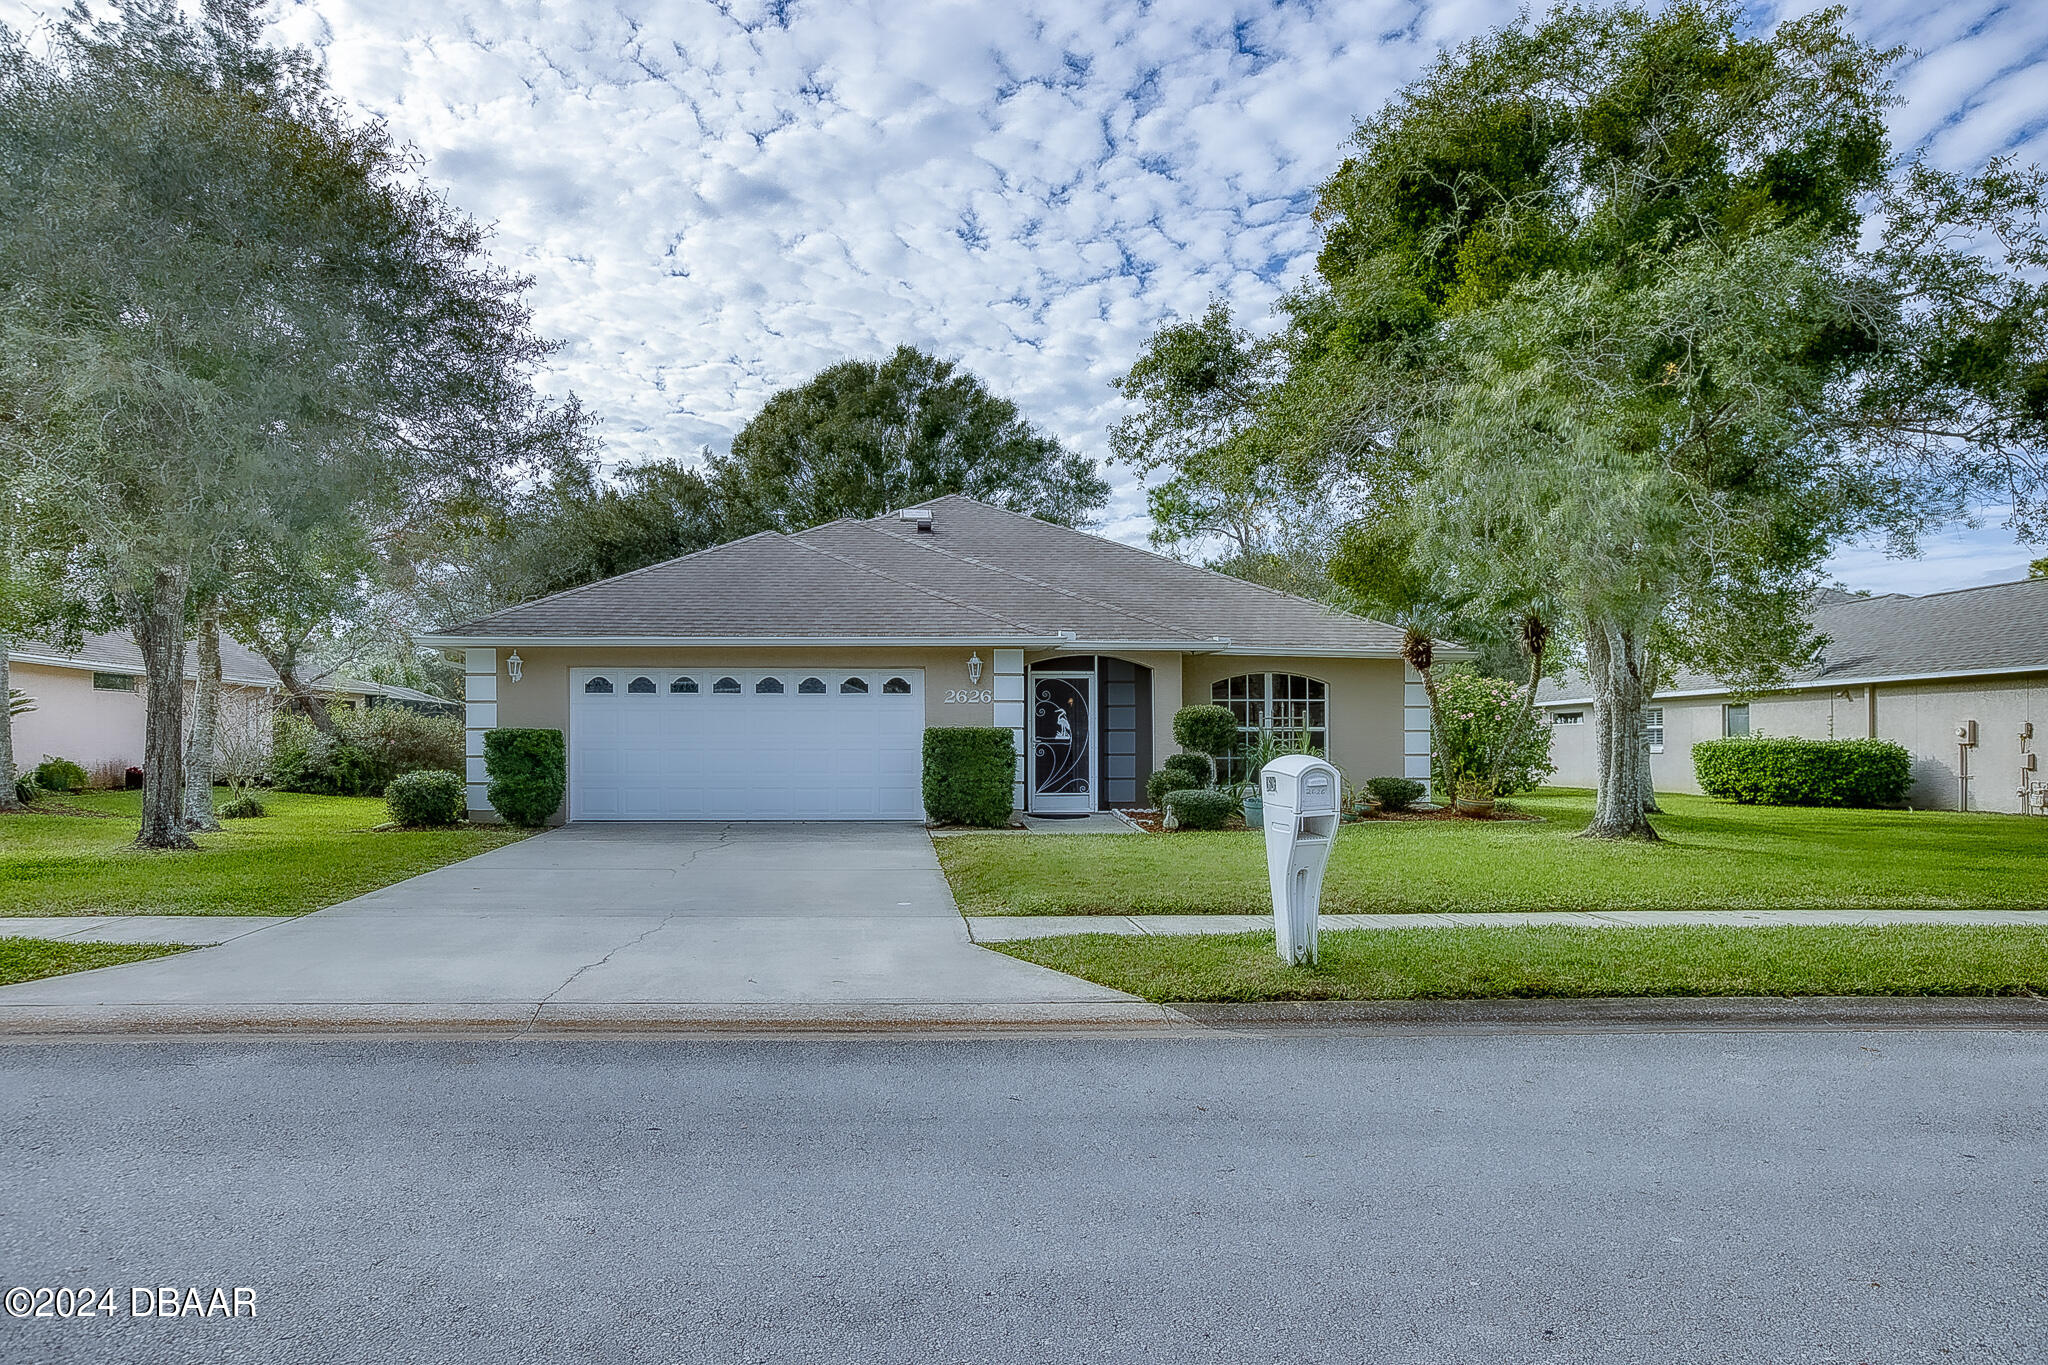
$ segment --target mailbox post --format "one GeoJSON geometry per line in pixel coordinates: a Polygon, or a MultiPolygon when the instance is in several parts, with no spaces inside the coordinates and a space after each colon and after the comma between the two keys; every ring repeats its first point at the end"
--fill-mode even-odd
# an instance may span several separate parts
{"type": "Polygon", "coordinates": [[[1317,958],[1317,917],[1322,882],[1339,821],[1340,778],[1333,765],[1307,755],[1287,755],[1265,764],[1261,777],[1265,833],[1279,956],[1291,966],[1315,962],[1317,958]]]}

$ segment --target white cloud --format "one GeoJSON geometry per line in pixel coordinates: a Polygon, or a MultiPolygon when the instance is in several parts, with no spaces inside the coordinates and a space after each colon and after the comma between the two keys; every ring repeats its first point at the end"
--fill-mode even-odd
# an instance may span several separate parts
{"type": "MultiPolygon", "coordinates": [[[[534,278],[538,323],[565,343],[546,380],[602,414],[612,461],[722,447],[768,395],[830,363],[910,342],[959,357],[1048,429],[1099,457],[1116,410],[1109,386],[1155,327],[1223,295],[1254,321],[1309,267],[1317,242],[1306,198],[1337,162],[1351,127],[1441,49],[1514,17],[1507,0],[1332,0],[1324,4],[1175,0],[1112,8],[1085,0],[853,3],[849,0],[629,0],[572,5],[451,0],[276,0],[280,32],[323,52],[337,90],[415,144],[456,203],[496,226],[495,251],[534,278]]],[[[1960,167],[2007,147],[2048,161],[2048,121],[2033,90],[2048,44],[2048,4],[1861,0],[1850,20],[1867,37],[1920,50],[1903,71],[1896,136],[1960,167]]],[[[1142,496],[1126,472],[1116,471],[1111,533],[1142,538],[1142,496]]],[[[1814,9],[1821,0],[1764,1],[1762,19],[1814,9]]],[[[35,21],[43,8],[0,0],[0,19],[35,21]]],[[[1866,580],[1886,569],[1847,555],[1866,580]]]]}

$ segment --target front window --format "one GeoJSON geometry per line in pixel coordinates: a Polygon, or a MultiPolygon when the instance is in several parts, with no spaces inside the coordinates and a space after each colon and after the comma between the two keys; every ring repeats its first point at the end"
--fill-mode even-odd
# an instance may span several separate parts
{"type": "Polygon", "coordinates": [[[1665,743],[1664,712],[1662,707],[1647,707],[1644,714],[1644,727],[1646,742],[1651,753],[1663,753],[1665,743]]]}
{"type": "MultiPolygon", "coordinates": [[[[1238,720],[1240,749],[1256,746],[1267,735],[1290,751],[1303,742],[1327,756],[1329,749],[1326,685],[1320,680],[1288,673],[1252,673],[1219,680],[1212,685],[1212,701],[1231,710],[1238,720]]],[[[1247,781],[1250,767],[1240,754],[1219,760],[1220,775],[1227,781],[1247,781]]]]}
{"type": "Polygon", "coordinates": [[[1584,719],[1584,712],[1561,712],[1553,714],[1552,721],[1553,725],[1559,726],[1583,724],[1584,719]]]}
{"type": "Polygon", "coordinates": [[[131,675],[113,673],[95,672],[92,676],[92,686],[94,690],[102,690],[132,692],[136,690],[136,679],[131,675]]]}
{"type": "Polygon", "coordinates": [[[1724,705],[1724,737],[1747,737],[1750,733],[1750,709],[1747,703],[1724,705]]]}

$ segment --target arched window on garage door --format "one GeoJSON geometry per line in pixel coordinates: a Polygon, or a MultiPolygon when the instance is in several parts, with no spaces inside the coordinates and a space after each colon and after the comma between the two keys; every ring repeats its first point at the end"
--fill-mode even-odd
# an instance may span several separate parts
{"type": "MultiPolygon", "coordinates": [[[[1244,674],[1216,681],[1212,686],[1212,701],[1230,709],[1237,718],[1241,746],[1255,745],[1267,733],[1291,749],[1305,735],[1309,744],[1327,756],[1329,749],[1327,688],[1325,682],[1301,674],[1263,672],[1244,674]]],[[[1249,777],[1243,759],[1233,756],[1218,763],[1226,780],[1243,781],[1249,777]]]]}
{"type": "Polygon", "coordinates": [[[588,679],[584,686],[585,693],[599,695],[614,693],[614,687],[611,681],[607,678],[600,676],[588,679]]]}

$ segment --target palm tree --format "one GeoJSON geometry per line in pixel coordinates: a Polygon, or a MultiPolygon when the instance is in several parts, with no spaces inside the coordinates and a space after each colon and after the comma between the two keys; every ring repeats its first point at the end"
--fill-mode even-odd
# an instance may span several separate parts
{"type": "Polygon", "coordinates": [[[7,692],[8,704],[8,717],[12,718],[35,710],[38,706],[35,699],[17,688],[9,688],[7,692]]]}

